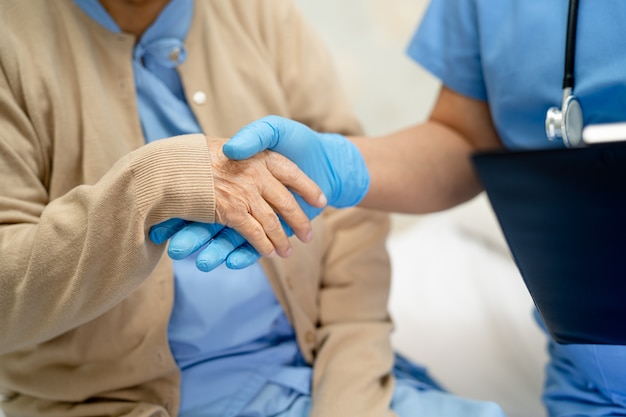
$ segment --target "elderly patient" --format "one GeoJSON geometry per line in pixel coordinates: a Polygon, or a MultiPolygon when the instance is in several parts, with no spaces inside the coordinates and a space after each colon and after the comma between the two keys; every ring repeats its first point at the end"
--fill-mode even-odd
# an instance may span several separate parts
{"type": "MultiPolygon", "coordinates": [[[[193,258],[173,262],[147,237],[151,226],[174,218],[236,225],[260,182],[291,172],[288,160],[267,152],[250,161],[232,162],[223,157],[220,140],[205,136],[227,137],[252,120],[271,113],[298,119],[315,129],[353,134],[360,131],[332,72],[327,54],[288,0],[63,0],[8,0],[0,4],[0,406],[8,416],[301,416],[340,417],[453,415],[454,410],[477,416],[501,415],[496,405],[459,399],[440,391],[421,368],[394,357],[390,344],[391,322],[386,309],[390,270],[384,245],[389,220],[382,214],[359,209],[327,210],[312,223],[313,230],[295,230],[306,244],[293,238],[285,247],[278,235],[266,239],[291,258],[268,257],[244,270],[218,269],[210,273],[199,272],[193,258]]],[[[320,190],[311,184],[292,184],[314,206],[320,190]]],[[[286,209],[296,202],[276,195],[277,208],[286,209]]],[[[272,211],[273,220],[256,213],[259,222],[279,222],[272,211]]]]}

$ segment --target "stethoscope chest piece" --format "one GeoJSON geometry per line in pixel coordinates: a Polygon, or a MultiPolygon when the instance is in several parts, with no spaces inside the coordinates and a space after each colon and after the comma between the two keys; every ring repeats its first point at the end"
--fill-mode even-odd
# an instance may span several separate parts
{"type": "Polygon", "coordinates": [[[583,116],[581,106],[577,98],[573,95],[574,79],[574,71],[578,9],[578,0],[569,0],[569,5],[566,37],[565,60],[561,109],[554,107],[549,108],[546,115],[545,124],[546,135],[550,141],[561,139],[566,147],[576,147],[582,145],[583,116]]]}
{"type": "Polygon", "coordinates": [[[583,118],[582,109],[578,100],[575,96],[566,91],[564,97],[561,110],[557,107],[552,107],[548,109],[545,122],[546,135],[550,141],[562,139],[566,147],[579,147],[582,143],[583,118]]]}

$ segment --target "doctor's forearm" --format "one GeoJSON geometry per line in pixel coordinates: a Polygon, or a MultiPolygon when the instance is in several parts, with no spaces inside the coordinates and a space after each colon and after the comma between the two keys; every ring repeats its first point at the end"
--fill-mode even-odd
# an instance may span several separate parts
{"type": "Polygon", "coordinates": [[[371,138],[354,137],[350,138],[358,147],[365,159],[371,178],[370,190],[359,206],[397,212],[420,214],[442,210],[457,205],[477,195],[482,189],[471,166],[470,155],[475,149],[455,131],[435,122],[427,122],[383,137],[371,138]]]}

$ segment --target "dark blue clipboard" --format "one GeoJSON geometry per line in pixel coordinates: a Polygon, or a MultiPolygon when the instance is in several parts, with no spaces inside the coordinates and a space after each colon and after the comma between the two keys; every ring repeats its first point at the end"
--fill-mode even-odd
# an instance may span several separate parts
{"type": "Polygon", "coordinates": [[[571,149],[557,149],[533,151],[499,151],[478,153],[472,156],[472,161],[482,182],[521,275],[549,332],[557,342],[626,345],[626,141],[571,149]]]}

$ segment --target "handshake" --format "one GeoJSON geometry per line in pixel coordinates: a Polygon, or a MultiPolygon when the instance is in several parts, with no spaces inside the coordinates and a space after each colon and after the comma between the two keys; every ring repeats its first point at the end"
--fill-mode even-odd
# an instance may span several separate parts
{"type": "MultiPolygon", "coordinates": [[[[368,191],[370,179],[365,162],[357,147],[341,134],[315,132],[303,124],[277,116],[268,116],[246,126],[225,143],[222,149],[225,156],[233,160],[245,160],[267,150],[283,155],[297,165],[303,173],[319,187],[326,198],[326,202],[303,197],[293,190],[289,191],[299,206],[301,219],[302,212],[310,221],[322,212],[324,204],[339,208],[355,206],[360,202],[368,191]]],[[[161,244],[169,240],[168,253],[172,259],[183,259],[200,250],[196,259],[196,266],[202,271],[208,272],[225,262],[227,267],[233,269],[245,268],[258,260],[262,254],[243,236],[247,232],[241,227],[230,227],[217,223],[208,224],[188,221],[181,219],[170,219],[151,227],[150,238],[155,244],[161,244]]],[[[298,225],[293,223],[300,217],[291,214],[291,222],[276,208],[277,215],[285,235],[291,236],[298,225]]],[[[302,240],[306,240],[307,236],[297,236],[302,240]]],[[[281,188],[288,186],[281,184],[281,188]]]]}

